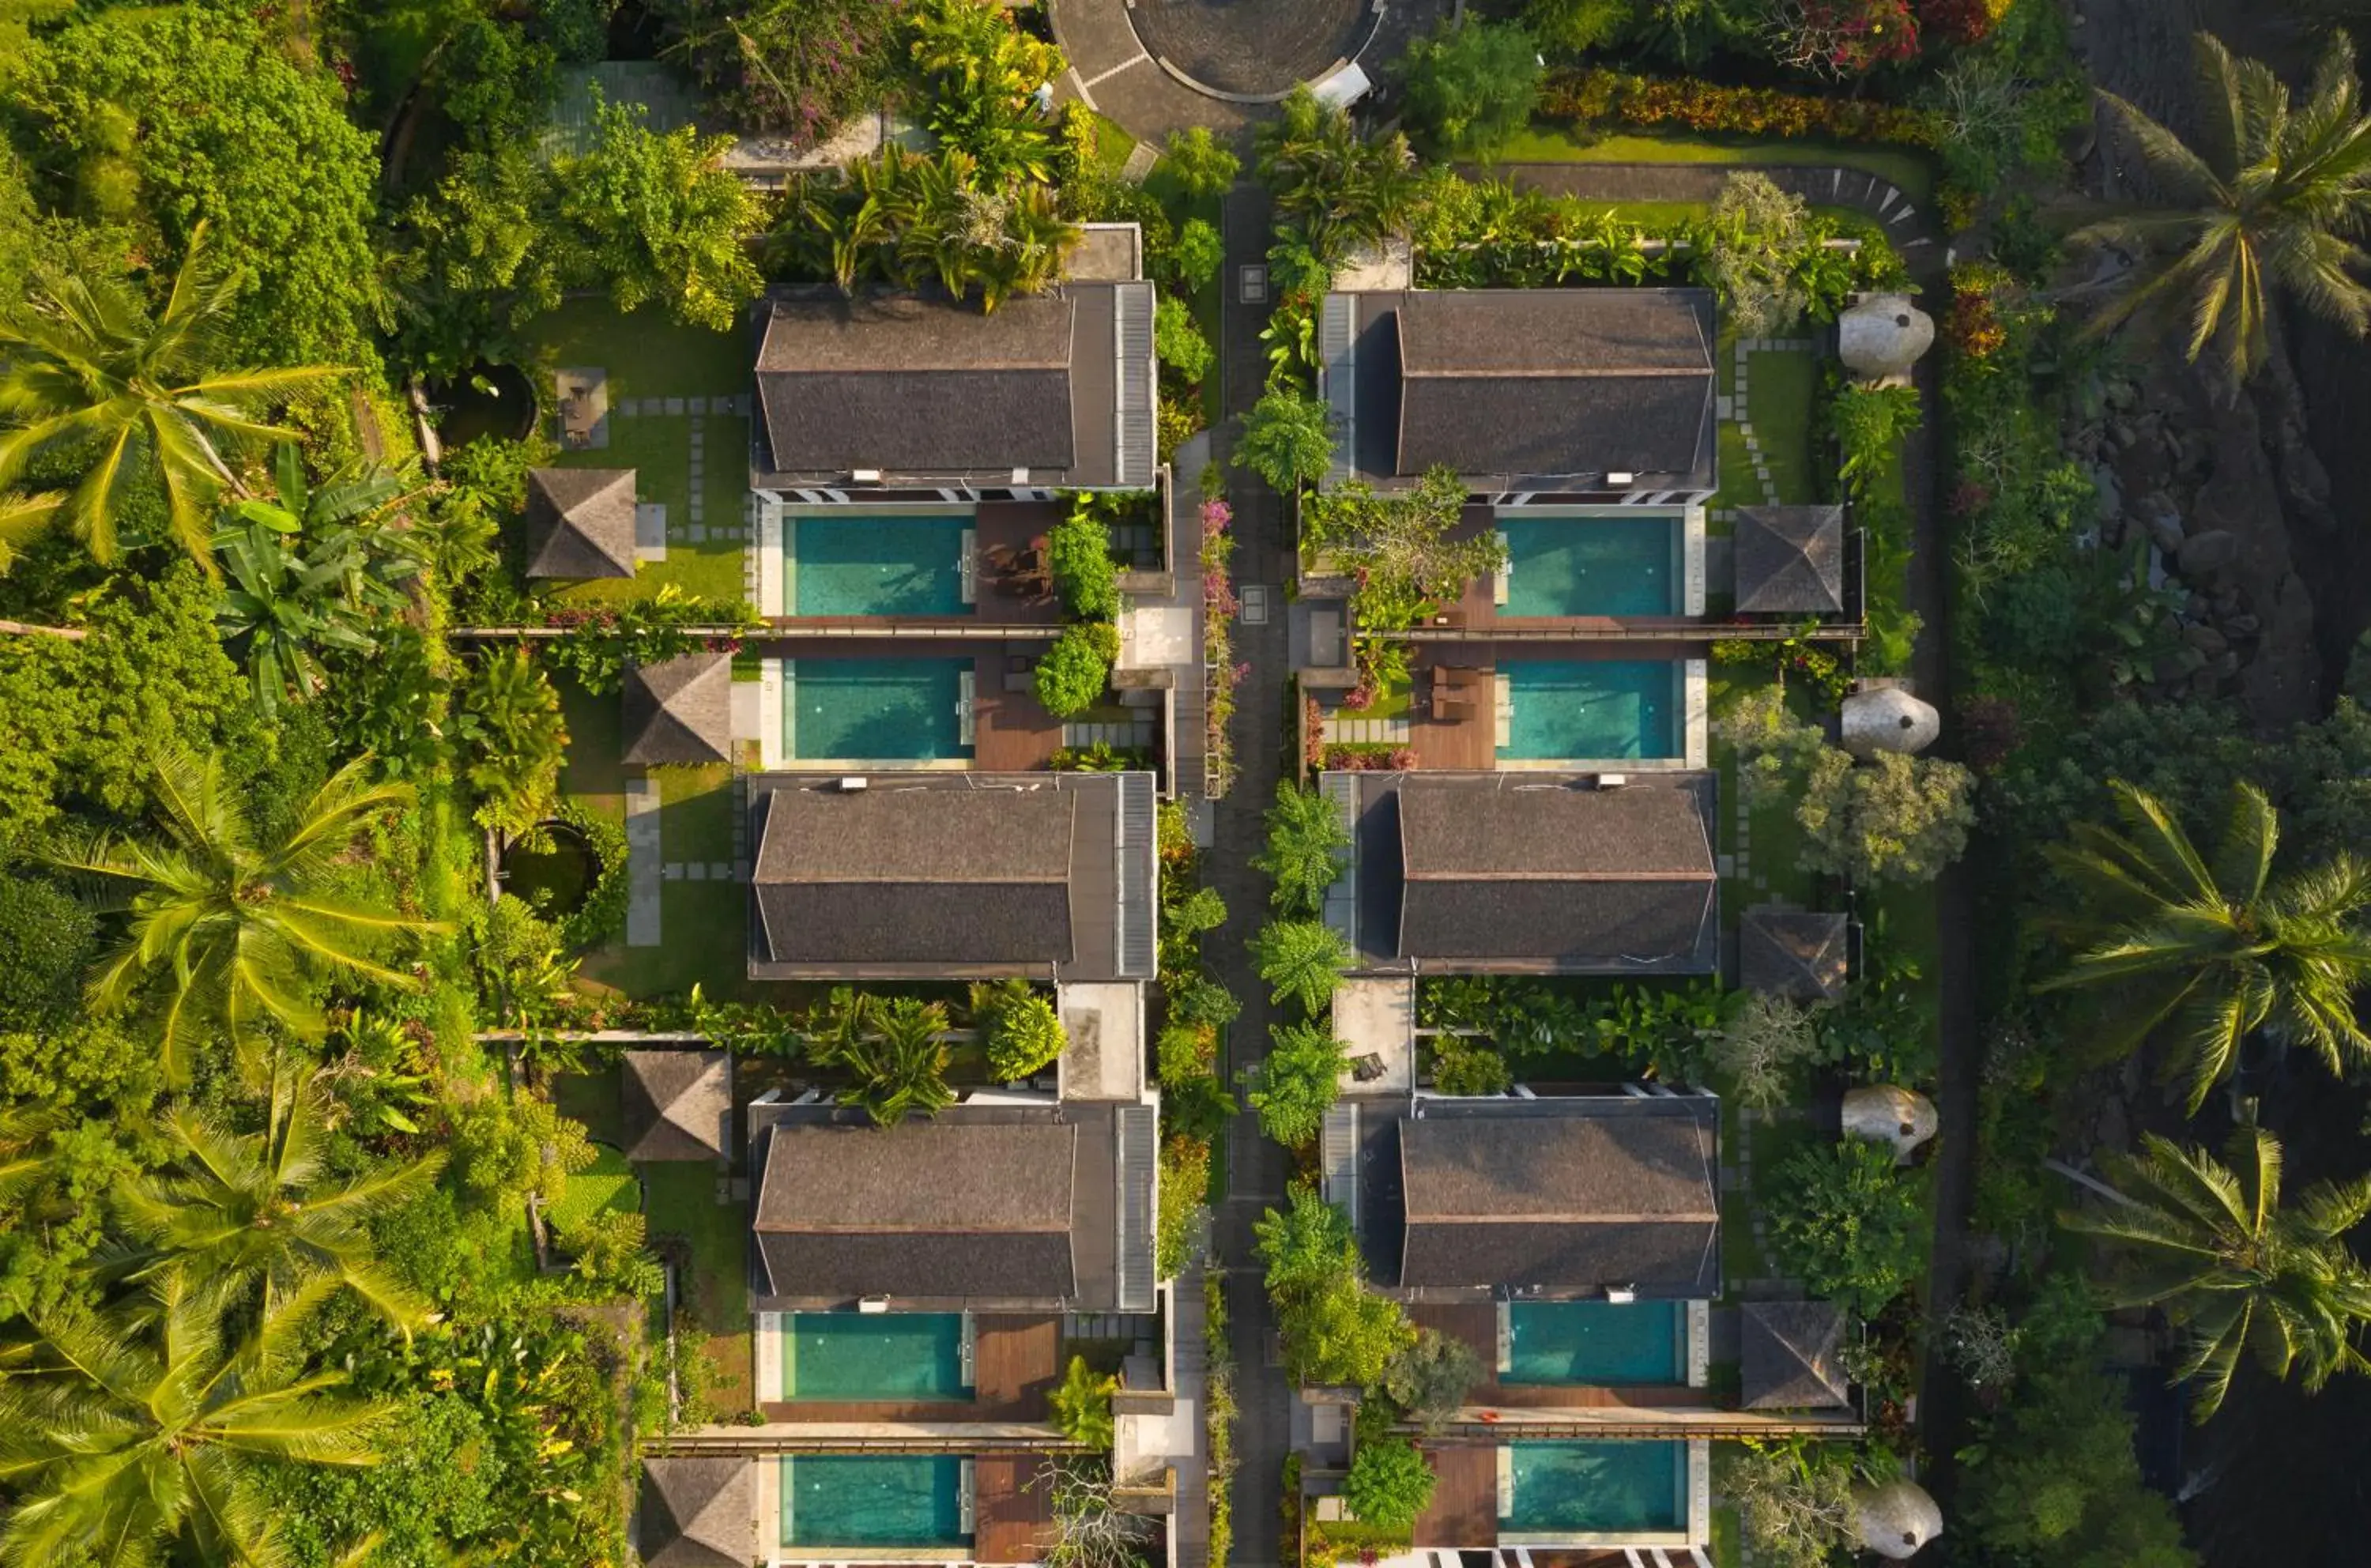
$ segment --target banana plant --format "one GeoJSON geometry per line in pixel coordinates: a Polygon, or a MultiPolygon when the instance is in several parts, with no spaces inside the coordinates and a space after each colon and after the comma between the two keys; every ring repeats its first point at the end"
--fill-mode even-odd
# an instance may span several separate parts
{"type": "Polygon", "coordinates": [[[248,668],[260,703],[271,712],[289,695],[302,701],[319,692],[326,677],[320,655],[330,649],[367,655],[377,648],[376,622],[401,611],[406,602],[402,585],[425,567],[426,542],[387,520],[403,492],[399,476],[377,468],[354,469],[317,489],[308,485],[295,446],[283,444],[275,455],[276,500],[243,499],[231,505],[212,541],[228,577],[216,617],[226,640],[245,640],[248,668]]]}

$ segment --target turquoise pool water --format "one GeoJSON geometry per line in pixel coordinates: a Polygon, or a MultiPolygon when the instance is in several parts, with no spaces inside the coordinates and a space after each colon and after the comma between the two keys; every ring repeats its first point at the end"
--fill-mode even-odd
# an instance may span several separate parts
{"type": "Polygon", "coordinates": [[[793,1400],[873,1401],[962,1400],[969,1397],[962,1368],[963,1320],[960,1313],[888,1313],[822,1312],[791,1314],[784,1335],[783,1398],[793,1400]]]}
{"type": "Polygon", "coordinates": [[[781,1458],[781,1545],[791,1546],[938,1548],[968,1545],[972,1538],[964,1528],[963,1462],[959,1456],[792,1456],[781,1458]]]}
{"type": "Polygon", "coordinates": [[[947,616],[971,613],[962,597],[962,536],[972,522],[966,516],[838,515],[794,519],[785,540],[785,566],[793,613],[802,616],[947,616]]]}
{"type": "Polygon", "coordinates": [[[1500,613],[1512,617],[1617,616],[1665,616],[1678,613],[1681,601],[1678,576],[1680,521],[1666,514],[1634,517],[1574,516],[1541,519],[1502,519],[1496,525],[1509,548],[1509,597],[1500,613]]]}
{"type": "Polygon", "coordinates": [[[970,661],[959,659],[823,659],[782,662],[784,753],[798,759],[927,761],[970,757],[973,749],[964,743],[958,709],[970,661]]]}
{"type": "Polygon", "coordinates": [[[1515,759],[1580,760],[1670,759],[1684,755],[1679,696],[1683,665],[1671,662],[1508,660],[1500,666],[1509,682],[1512,711],[1506,743],[1497,748],[1498,756],[1515,759]]]}
{"type": "Polygon", "coordinates": [[[1684,1305],[1671,1302],[1583,1302],[1516,1303],[1509,1306],[1509,1358],[1499,1381],[1513,1384],[1579,1384],[1602,1386],[1683,1383],[1686,1378],[1684,1305]]]}
{"type": "Polygon", "coordinates": [[[1687,1517],[1688,1458],[1684,1441],[1634,1441],[1511,1444],[1512,1511],[1500,1518],[1501,1530],[1530,1535],[1567,1533],[1577,1536],[1613,1536],[1683,1530],[1687,1517]]]}

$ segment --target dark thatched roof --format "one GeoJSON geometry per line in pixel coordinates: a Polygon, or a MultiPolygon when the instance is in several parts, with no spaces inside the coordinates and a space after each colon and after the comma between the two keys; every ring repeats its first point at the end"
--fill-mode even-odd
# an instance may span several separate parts
{"type": "Polygon", "coordinates": [[[1324,307],[1332,339],[1323,390],[1339,420],[1350,473],[1389,486],[1444,465],[1479,489],[1604,489],[1614,473],[1633,476],[1613,488],[1661,479],[1671,488],[1699,489],[1712,482],[1715,384],[1709,294],[1677,289],[1568,290],[1384,291],[1331,296],[1324,307]]]}
{"type": "Polygon", "coordinates": [[[1849,918],[1842,913],[1813,912],[1779,905],[1761,905],[1747,909],[1741,918],[1740,932],[1740,981],[1745,989],[1806,1003],[1840,1000],[1848,981],[1849,918]]]}
{"type": "Polygon", "coordinates": [[[1741,1308],[1742,1407],[1746,1409],[1831,1409],[1845,1407],[1849,1401],[1849,1381],[1839,1361],[1845,1324],[1843,1308],[1828,1301],[1748,1302],[1741,1308]]]}
{"type": "Polygon", "coordinates": [[[1075,282],[1057,292],[1010,298],[990,315],[940,298],[889,294],[849,299],[832,292],[788,294],[769,301],[756,367],[764,443],[758,467],[772,483],[845,481],[857,470],[877,470],[885,483],[938,481],[1008,485],[1021,469],[1036,484],[1144,485],[1151,483],[1150,432],[1138,429],[1151,414],[1150,283],[1075,282]]]}
{"type": "Polygon", "coordinates": [[[645,1050],[624,1053],[622,1092],[627,1158],[635,1162],[711,1160],[729,1157],[733,1107],[731,1057],[725,1051],[645,1050]]]}
{"type": "Polygon", "coordinates": [[[1076,793],[1050,789],[1031,791],[882,788],[847,794],[826,789],[782,790],[768,795],[755,875],[766,953],[775,962],[910,962],[1058,963],[1073,957],[1070,883],[1076,793]]]}
{"type": "Polygon", "coordinates": [[[1400,957],[1438,962],[1534,960],[1559,970],[1633,970],[1645,963],[1708,967],[1718,941],[1714,917],[1718,882],[1707,823],[1709,779],[1657,780],[1610,790],[1507,782],[1507,777],[1415,775],[1398,788],[1400,860],[1404,881],[1398,941],[1400,957]]]}
{"type": "Polygon", "coordinates": [[[1405,1225],[1400,1284],[1406,1288],[1590,1290],[1625,1286],[1660,1297],[1708,1297],[1718,1293],[1718,1103],[1706,1097],[1605,1098],[1559,1100],[1547,1109],[1491,1115],[1488,1108],[1408,1119],[1398,1128],[1405,1225]]]}
{"type": "Polygon", "coordinates": [[[635,469],[538,468],[529,470],[526,520],[529,547],[528,577],[576,580],[634,577],[636,570],[635,469]]]}
{"type": "Polygon", "coordinates": [[[1060,1299],[1077,1295],[1071,1244],[1079,1127],[1051,1121],[1007,1124],[946,1119],[890,1127],[778,1123],[769,1134],[753,1226],[771,1295],[806,1298],[874,1296],[1060,1299]]]}
{"type": "Polygon", "coordinates": [[[1776,505],[1740,508],[1732,538],[1736,610],[1746,614],[1832,615],[1844,612],[1844,513],[1841,506],[1776,505]]]}
{"type": "Polygon", "coordinates": [[[732,654],[724,651],[690,653],[655,664],[630,666],[624,677],[623,698],[625,745],[621,760],[630,765],[693,765],[729,762],[732,758],[732,654]]]}
{"type": "Polygon", "coordinates": [[[746,1457],[654,1457],[644,1459],[636,1544],[644,1568],[749,1568],[759,1557],[756,1507],[755,1461],[746,1457]]]}

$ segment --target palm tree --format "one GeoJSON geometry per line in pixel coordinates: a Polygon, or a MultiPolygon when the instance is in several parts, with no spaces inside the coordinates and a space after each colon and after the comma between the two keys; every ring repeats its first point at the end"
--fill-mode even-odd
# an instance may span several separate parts
{"type": "Polygon", "coordinates": [[[1274,1002],[1294,997],[1306,1013],[1314,1015],[1329,1005],[1353,959],[1347,942],[1331,928],[1316,920],[1278,920],[1260,928],[1248,944],[1260,977],[1272,985],[1274,1002]]]}
{"type": "Polygon", "coordinates": [[[1325,258],[1336,258],[1359,244],[1378,242],[1403,225],[1417,190],[1414,156],[1405,136],[1395,133],[1371,144],[1361,142],[1345,110],[1321,102],[1304,86],[1284,100],[1279,120],[1262,126],[1255,134],[1260,179],[1274,190],[1278,209],[1301,225],[1308,248],[1325,258]]]}
{"type": "Polygon", "coordinates": [[[2094,320],[2094,331],[2111,331],[2145,307],[2180,305],[2188,309],[2190,359],[2215,344],[2235,382],[2252,375],[2266,360],[2272,284],[2286,289],[2318,316],[2360,338],[2371,325],[2371,291],[2356,278],[2371,259],[2354,240],[2371,218],[2371,116],[2364,110],[2353,45],[2342,31],[2332,29],[2301,105],[2266,64],[2234,58],[2219,40],[2203,32],[2196,39],[2204,132],[2196,149],[2120,97],[2099,95],[2177,210],[2153,215],[2116,217],[2080,230],[2075,238],[2136,244],[2154,251],[2134,282],[2094,320]]]}
{"type": "Polygon", "coordinates": [[[350,1290],[406,1336],[431,1318],[431,1307],[375,1262],[369,1223],[425,1192],[445,1162],[442,1152],[334,1186],[325,1180],[319,1145],[331,1115],[330,1098],[319,1082],[301,1082],[284,1061],[273,1075],[268,1124],[258,1136],[237,1136],[204,1112],[180,1105],[164,1119],[179,1169],[133,1180],[116,1190],[117,1210],[127,1230],[146,1251],[134,1278],[177,1278],[186,1294],[217,1310],[237,1305],[265,1320],[295,1323],[340,1288],[350,1290]]]}
{"type": "Polygon", "coordinates": [[[1289,914],[1312,914],[1319,909],[1346,860],[1351,839],[1337,805],[1317,790],[1301,788],[1288,780],[1279,782],[1275,801],[1266,813],[1266,850],[1253,858],[1253,864],[1274,881],[1271,900],[1274,908],[1289,914]]]}
{"type": "Polygon", "coordinates": [[[2278,839],[2277,815],[2261,789],[2237,785],[2220,843],[2208,859],[2161,802],[2123,782],[2111,784],[2127,831],[2083,824],[2049,858],[2086,895],[2086,915],[2060,926],[2085,944],[2065,974],[2044,983],[2041,989],[2100,985],[2118,991],[2110,1039],[2129,1050],[2161,1024],[2174,1021],[2180,1033],[2167,1071],[2186,1077],[2191,1112],[2234,1069],[2242,1040],[2259,1027],[2311,1044],[2335,1073],[2371,1058],[2371,1042],[2354,1015],[2353,992],[2371,979],[2371,947],[2359,924],[2371,901],[2371,868],[2345,854],[2319,868],[2275,877],[2272,868],[2278,839]]]}
{"type": "Polygon", "coordinates": [[[162,1063],[169,1078],[186,1081],[191,1042],[202,1030],[220,1024],[244,1048],[267,1019],[306,1039],[320,1037],[327,1026],[306,984],[339,973],[407,989],[417,982],[377,961],[375,950],[390,939],[442,930],[437,924],[332,894],[337,863],[369,817],[411,801],[409,786],[367,783],[368,756],[353,760],[321,786],[286,831],[263,843],[238,797],[226,785],[219,759],[170,746],[157,759],[156,783],[163,836],[156,842],[128,842],[105,834],[69,842],[52,862],[87,878],[106,906],[129,908],[129,938],[96,975],[89,991],[95,1004],[112,1008],[161,990],[162,1063]]]}
{"type": "Polygon", "coordinates": [[[2371,1371],[2354,1337],[2371,1318],[2371,1272],[2356,1260],[2344,1236],[2371,1214],[2371,1177],[2342,1184],[2319,1183],[2290,1207],[2281,1205],[2283,1155],[2278,1140],[2261,1128],[2244,1125],[2234,1136],[2229,1156],[2237,1172],[2203,1152],[2144,1134],[2142,1153],[2114,1160],[2122,1201],[2111,1207],[2065,1216],[2067,1225],[2134,1250],[2137,1268],[2118,1305],[2159,1305],[2192,1339],[2179,1377],[2199,1379],[2194,1414],[2203,1422],[2222,1403],[2244,1346],[2277,1378],[2297,1370],[2309,1392],[2341,1371],[2371,1371]]]}
{"type": "Polygon", "coordinates": [[[860,1033],[836,1057],[854,1074],[854,1080],[839,1092],[839,1102],[862,1107],[880,1126],[894,1126],[912,1113],[934,1114],[956,1098],[944,1080],[949,1051],[943,1038],[950,1024],[945,1004],[910,997],[883,997],[866,996],[862,1002],[863,1020],[860,1033]]]}
{"type": "Polygon", "coordinates": [[[342,372],[327,366],[224,369],[220,322],[232,299],[235,282],[206,259],[206,225],[196,226],[163,310],[152,317],[131,287],[95,271],[38,283],[0,318],[0,487],[13,485],[38,461],[56,456],[86,462],[80,483],[56,501],[56,509],[102,563],[116,559],[119,518],[136,481],[152,477],[163,489],[172,534],[211,572],[214,564],[208,514],[223,491],[241,489],[223,453],[259,441],[295,439],[297,432],[259,420],[260,410],[335,379],[342,372]]]}
{"type": "Polygon", "coordinates": [[[266,1467],[278,1462],[357,1466],[376,1462],[375,1441],[389,1414],[384,1406],[336,1396],[343,1374],[301,1375],[286,1322],[267,1320],[242,1343],[226,1343],[219,1320],[176,1281],[160,1281],[145,1312],[103,1316],[75,1306],[33,1319],[37,1339],[0,1383],[0,1478],[15,1493],[15,1508],[0,1529],[0,1561],[17,1568],[60,1562],[151,1562],[169,1541],[187,1537],[200,1561],[262,1563],[279,1561],[280,1546],[259,1483],[266,1467]]]}

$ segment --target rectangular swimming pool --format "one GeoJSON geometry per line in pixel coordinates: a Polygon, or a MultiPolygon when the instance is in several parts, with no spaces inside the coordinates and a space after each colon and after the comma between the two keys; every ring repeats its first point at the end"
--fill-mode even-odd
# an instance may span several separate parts
{"type": "Polygon", "coordinates": [[[939,761],[969,757],[972,754],[966,707],[973,667],[969,660],[932,658],[849,659],[825,658],[781,661],[782,755],[801,760],[873,761],[939,761]]]}
{"type": "Polygon", "coordinates": [[[1506,710],[1501,713],[1497,755],[1509,759],[1596,761],[1678,759],[1686,754],[1682,723],[1686,664],[1670,661],[1561,661],[1506,660],[1499,666],[1506,710]]]}
{"type": "Polygon", "coordinates": [[[1668,616],[1680,613],[1683,531],[1680,519],[1664,513],[1636,516],[1574,515],[1545,518],[1501,518],[1496,526],[1508,546],[1506,596],[1499,612],[1509,617],[1668,616]]]}
{"type": "Polygon", "coordinates": [[[801,616],[952,616],[972,613],[966,593],[966,554],[973,525],[968,515],[876,515],[798,517],[785,521],[783,565],[790,613],[801,616]]]}
{"type": "Polygon", "coordinates": [[[1689,1455],[1685,1441],[1640,1440],[1591,1442],[1516,1442],[1500,1448],[1500,1524],[1502,1535],[1570,1539],[1577,1543],[1629,1537],[1664,1535],[1685,1530],[1689,1518],[1689,1455]]]}
{"type": "Polygon", "coordinates": [[[905,1313],[809,1312],[786,1315],[782,1332],[782,1397],[789,1400],[930,1401],[966,1400],[971,1396],[964,1366],[965,1322],[961,1313],[905,1313]]]}
{"type": "Polygon", "coordinates": [[[958,1456],[786,1456],[781,1459],[781,1546],[925,1549],[968,1546],[971,1540],[966,1459],[958,1456]]]}
{"type": "Polygon", "coordinates": [[[1508,1305],[1508,1352],[1498,1380],[1507,1384],[1574,1384],[1602,1386],[1683,1384],[1687,1377],[1686,1305],[1679,1302],[1637,1302],[1577,1301],[1517,1303],[1508,1305]]]}

